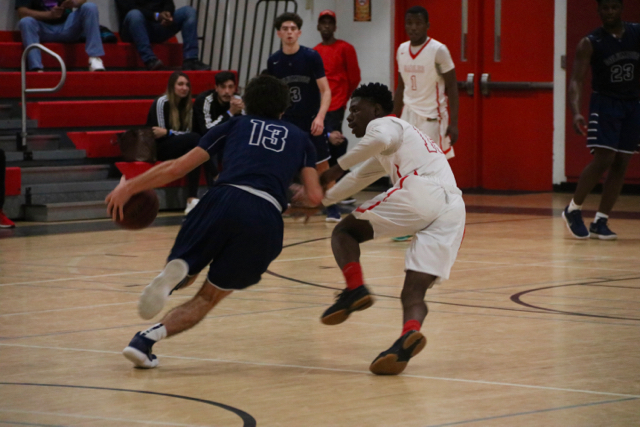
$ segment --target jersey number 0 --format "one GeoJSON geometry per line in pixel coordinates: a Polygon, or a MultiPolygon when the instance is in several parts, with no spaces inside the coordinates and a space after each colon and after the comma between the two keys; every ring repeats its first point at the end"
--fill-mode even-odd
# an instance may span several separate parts
{"type": "Polygon", "coordinates": [[[277,152],[280,152],[284,149],[288,133],[288,129],[284,126],[272,124],[266,124],[263,120],[250,119],[253,126],[249,144],[253,146],[262,146],[267,149],[277,152]]]}

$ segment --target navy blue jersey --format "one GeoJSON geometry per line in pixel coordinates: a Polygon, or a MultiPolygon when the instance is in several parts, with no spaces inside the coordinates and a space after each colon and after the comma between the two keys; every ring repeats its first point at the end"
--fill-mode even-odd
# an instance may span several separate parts
{"type": "Polygon", "coordinates": [[[324,67],[321,57],[315,50],[301,46],[299,50],[293,55],[286,55],[280,50],[271,55],[268,60],[267,69],[270,74],[286,83],[290,90],[291,105],[284,114],[283,119],[295,124],[305,131],[310,131],[311,125],[320,108],[321,96],[316,80],[325,76],[324,67]]]}
{"type": "Polygon", "coordinates": [[[622,38],[618,39],[601,27],[597,29],[587,36],[592,44],[593,52],[591,59],[592,75],[592,89],[601,94],[621,99],[636,99],[640,97],[640,24],[634,23],[624,23],[625,30],[622,38]]]}
{"type": "Polygon", "coordinates": [[[316,160],[315,149],[307,135],[297,127],[287,122],[256,116],[248,115],[233,118],[223,124],[213,127],[201,139],[199,145],[212,156],[221,152],[223,170],[216,181],[215,185],[241,185],[265,192],[274,197],[284,210],[287,206],[286,191],[295,175],[304,167],[315,167],[316,160]]]}

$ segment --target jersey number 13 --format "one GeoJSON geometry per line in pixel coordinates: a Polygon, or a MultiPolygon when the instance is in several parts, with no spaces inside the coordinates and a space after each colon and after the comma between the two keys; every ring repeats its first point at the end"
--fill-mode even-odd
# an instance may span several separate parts
{"type": "Polygon", "coordinates": [[[253,146],[261,146],[271,151],[280,152],[284,149],[288,133],[288,129],[284,126],[272,124],[266,124],[263,120],[251,119],[251,122],[253,126],[249,144],[253,146]]]}

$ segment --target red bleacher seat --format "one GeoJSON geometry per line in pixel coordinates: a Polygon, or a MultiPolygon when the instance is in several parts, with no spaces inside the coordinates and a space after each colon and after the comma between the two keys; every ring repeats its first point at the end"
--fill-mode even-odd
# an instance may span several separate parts
{"type": "MultiPolygon", "coordinates": [[[[64,86],[60,91],[53,93],[42,93],[26,95],[30,98],[62,98],[66,97],[77,98],[128,97],[136,96],[143,97],[157,97],[165,92],[167,84],[171,71],[107,71],[98,73],[80,72],[68,72],[64,86]]],[[[2,98],[19,98],[21,94],[21,72],[5,72],[0,80],[0,92],[2,98]]],[[[214,76],[218,72],[204,71],[186,71],[190,78],[193,94],[197,94],[214,88],[215,84],[214,76]]],[[[60,72],[27,73],[27,88],[43,88],[54,87],[60,79],[60,72]]]]}
{"type": "Polygon", "coordinates": [[[146,121],[149,110],[153,101],[149,100],[114,100],[92,101],[51,101],[27,102],[27,114],[29,118],[37,120],[39,128],[84,127],[93,126],[128,126],[143,125],[146,121]]]}
{"type": "MultiPolygon", "coordinates": [[[[116,162],[115,164],[119,171],[124,175],[126,179],[130,179],[142,174],[156,165],[162,163],[158,161],[154,163],[140,162],[116,162]]],[[[184,177],[163,186],[164,187],[173,187],[186,185],[186,178],[184,177]]],[[[204,172],[202,169],[200,176],[199,185],[206,185],[206,180],[204,176],[204,172]]]]}
{"type": "Polygon", "coordinates": [[[82,132],[68,132],[67,135],[78,149],[86,150],[86,156],[89,158],[116,157],[122,156],[118,146],[115,142],[118,134],[124,132],[124,130],[119,130],[117,131],[104,131],[82,132]]]}
{"type": "Polygon", "coordinates": [[[21,169],[18,167],[7,167],[5,174],[5,196],[17,196],[21,194],[21,169]]]}

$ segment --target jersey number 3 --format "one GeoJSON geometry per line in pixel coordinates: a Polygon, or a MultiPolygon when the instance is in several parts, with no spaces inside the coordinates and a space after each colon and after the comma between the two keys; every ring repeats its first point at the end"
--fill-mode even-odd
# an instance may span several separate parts
{"type": "Polygon", "coordinates": [[[253,126],[249,144],[253,146],[261,146],[271,151],[280,152],[284,149],[288,133],[288,129],[284,126],[272,124],[267,124],[261,120],[252,119],[251,122],[253,126]]]}

